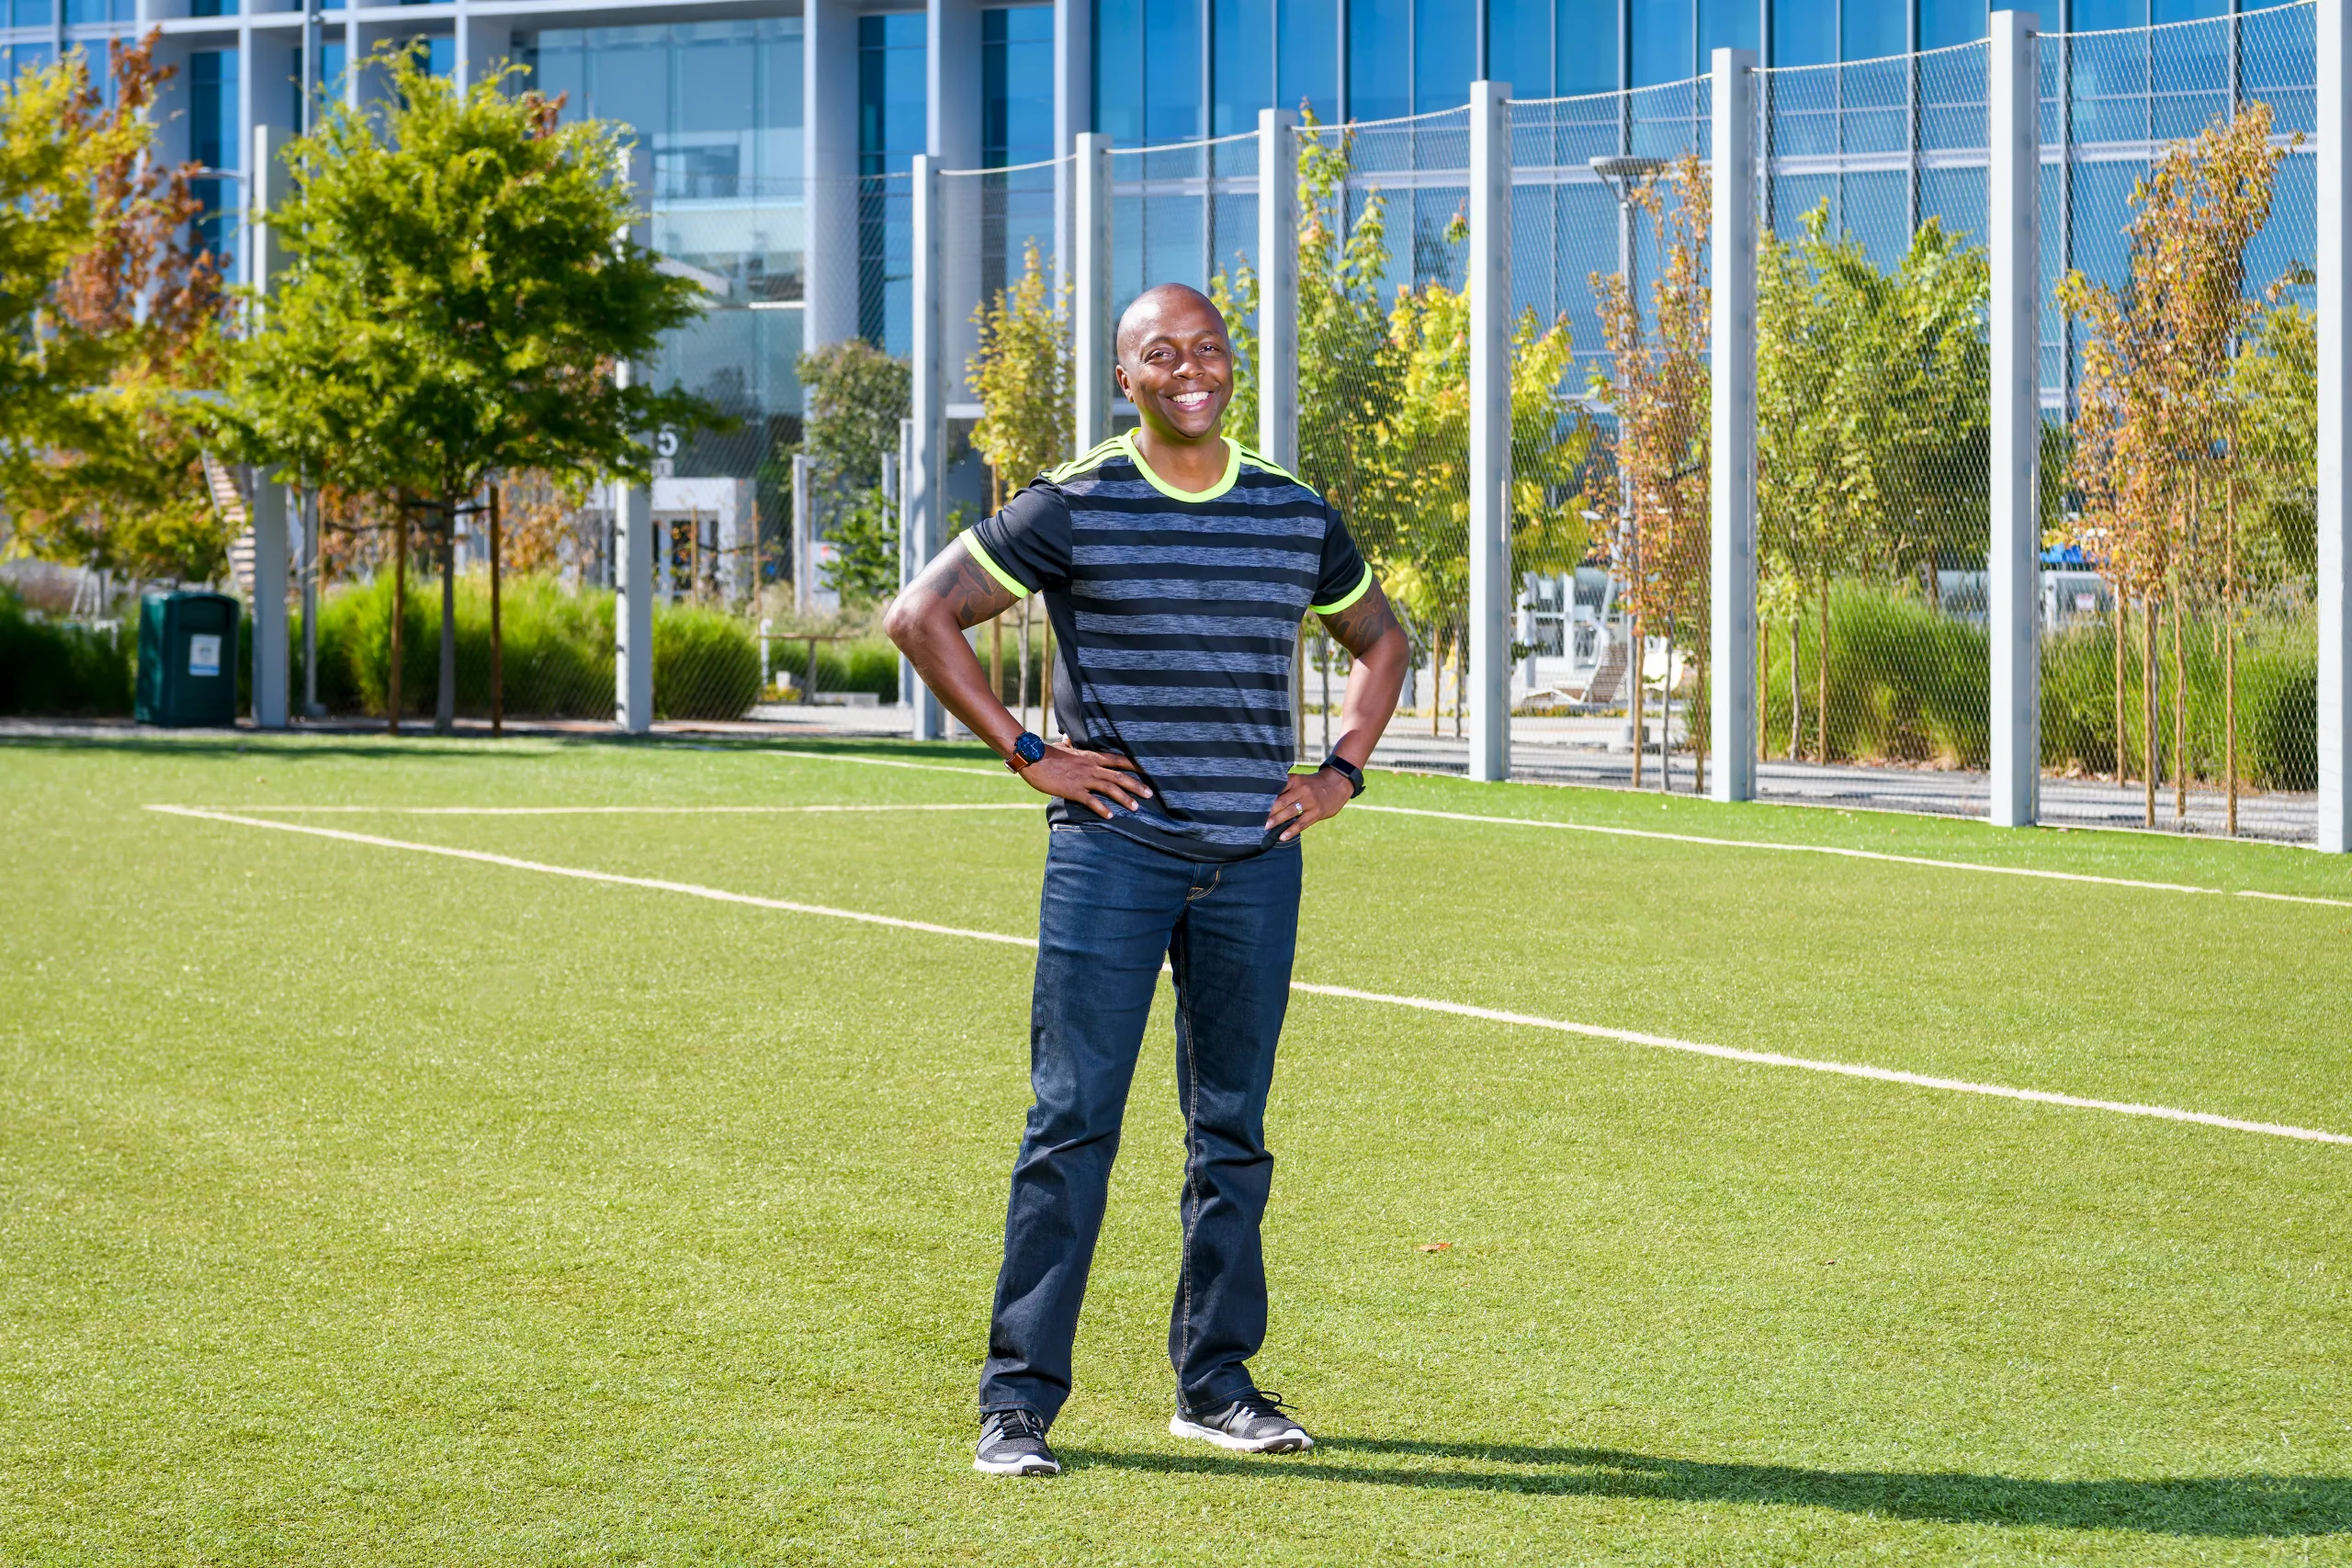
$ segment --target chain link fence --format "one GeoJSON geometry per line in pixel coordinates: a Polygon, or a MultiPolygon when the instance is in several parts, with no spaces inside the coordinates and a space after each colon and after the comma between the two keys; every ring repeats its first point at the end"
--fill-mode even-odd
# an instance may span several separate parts
{"type": "Polygon", "coordinates": [[[2041,676],[2046,820],[2237,833],[2301,840],[2313,836],[2317,764],[2317,629],[2313,598],[2316,441],[2314,6],[2304,3],[2211,20],[2042,39],[2044,528],[2041,676]]]}

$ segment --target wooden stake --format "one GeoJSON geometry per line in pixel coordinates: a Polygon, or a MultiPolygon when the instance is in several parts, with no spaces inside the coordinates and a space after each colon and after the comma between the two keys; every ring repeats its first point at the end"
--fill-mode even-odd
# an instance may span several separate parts
{"type": "Polygon", "coordinates": [[[390,662],[388,676],[388,733],[398,736],[401,696],[402,622],[405,605],[404,580],[406,558],[406,507],[403,502],[396,502],[392,609],[390,645],[390,662]]]}

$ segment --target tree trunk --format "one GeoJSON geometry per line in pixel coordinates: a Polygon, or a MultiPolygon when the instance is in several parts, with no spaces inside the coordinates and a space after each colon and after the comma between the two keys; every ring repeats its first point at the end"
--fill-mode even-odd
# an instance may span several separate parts
{"type": "Polygon", "coordinates": [[[2236,538],[2234,500],[2234,475],[2225,490],[2225,534],[2223,626],[2226,831],[2233,839],[2238,833],[2239,772],[2236,700],[2236,660],[2237,642],[2235,618],[2236,574],[2236,538]]]}
{"type": "Polygon", "coordinates": [[[1801,616],[1792,611],[1789,630],[1791,651],[1789,674],[1791,695],[1791,716],[1787,756],[1790,761],[1799,760],[1802,752],[1803,729],[1801,650],[1801,616]]]}
{"type": "Polygon", "coordinates": [[[404,502],[395,502],[393,587],[387,694],[388,733],[398,736],[401,701],[402,625],[405,604],[405,569],[407,550],[407,509],[404,502]]]}
{"type": "Polygon", "coordinates": [[[2158,697],[2156,684],[2155,639],[2156,607],[2154,597],[2143,599],[2141,634],[2143,736],[2143,734],[2144,826],[2153,829],[2155,819],[2155,800],[2158,745],[2157,732],[2158,697]]]}
{"type": "Polygon", "coordinates": [[[503,646],[501,552],[501,498],[499,485],[494,480],[490,487],[489,517],[489,558],[491,597],[491,698],[492,735],[503,735],[503,646]]]}
{"type": "Polygon", "coordinates": [[[1019,668],[1017,680],[1018,716],[1023,731],[1030,731],[1029,710],[1031,684],[1031,625],[1033,617],[1034,594],[1021,600],[1021,614],[1017,630],[1017,650],[1019,668]]]}
{"type": "Polygon", "coordinates": [[[1826,765],[1828,760],[1828,705],[1830,616],[1829,601],[1829,577],[1825,560],[1819,574],[1818,601],[1818,621],[1819,647],[1817,652],[1815,733],[1815,761],[1826,765]]]}
{"type": "Polygon", "coordinates": [[[2126,636],[2125,612],[2120,581],[2110,586],[2114,677],[2114,771],[2119,788],[2126,784],[2129,776],[2125,706],[2125,667],[2124,646],[2126,636]]]}
{"type": "Polygon", "coordinates": [[[1645,746],[1645,700],[1643,683],[1645,649],[1640,618],[1637,614],[1628,614],[1627,620],[1629,640],[1628,658],[1628,709],[1631,721],[1631,787],[1637,790],[1642,787],[1644,757],[1645,746]]]}
{"type": "Polygon", "coordinates": [[[1463,707],[1470,699],[1470,614],[1463,610],[1463,617],[1453,632],[1453,739],[1463,739],[1463,707]]]}
{"type": "Polygon", "coordinates": [[[1039,682],[1039,734],[1046,739],[1055,739],[1056,716],[1052,676],[1054,655],[1054,635],[1049,615],[1041,615],[1041,644],[1039,682]]]}
{"type": "Polygon", "coordinates": [[[2179,606],[2176,606],[2176,613],[2172,620],[2172,641],[2174,685],[2174,709],[2173,763],[2177,822],[2186,822],[2186,794],[2188,767],[2183,624],[2186,617],[2179,606]]]}
{"type": "Polygon", "coordinates": [[[437,684],[434,732],[441,736],[450,733],[454,725],[456,674],[456,648],[454,609],[454,558],[456,498],[444,495],[441,503],[442,536],[440,542],[441,615],[438,646],[437,684]]]}
{"type": "MultiPolygon", "coordinates": [[[[989,672],[991,695],[1001,703],[1006,695],[1002,680],[1003,612],[1000,612],[990,622],[989,672]]],[[[1002,492],[1001,479],[994,466],[989,468],[993,513],[1002,510],[1002,492]]]]}
{"type": "Polygon", "coordinates": [[[1659,785],[1662,793],[1672,793],[1670,743],[1676,632],[1675,618],[1670,611],[1667,614],[1664,644],[1664,664],[1661,693],[1660,771],[1659,785]]]}

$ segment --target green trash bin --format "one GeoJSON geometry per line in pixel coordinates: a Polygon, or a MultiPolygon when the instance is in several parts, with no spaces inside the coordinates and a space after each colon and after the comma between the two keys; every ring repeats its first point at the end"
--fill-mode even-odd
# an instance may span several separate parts
{"type": "Polygon", "coordinates": [[[142,598],[139,635],[135,716],[138,722],[170,727],[228,726],[235,724],[240,606],[234,597],[212,592],[184,591],[152,594],[142,598]]]}

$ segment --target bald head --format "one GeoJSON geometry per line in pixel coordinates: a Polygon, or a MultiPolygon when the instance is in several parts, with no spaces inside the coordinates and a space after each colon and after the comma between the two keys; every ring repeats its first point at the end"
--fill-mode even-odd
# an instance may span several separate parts
{"type": "Polygon", "coordinates": [[[1184,284],[1166,283],[1146,289],[1130,303],[1120,319],[1115,338],[1115,354],[1122,360],[1131,360],[1143,344],[1174,327],[1189,334],[1199,330],[1204,319],[1221,337],[1227,331],[1222,314],[1208,296],[1184,284]]]}

